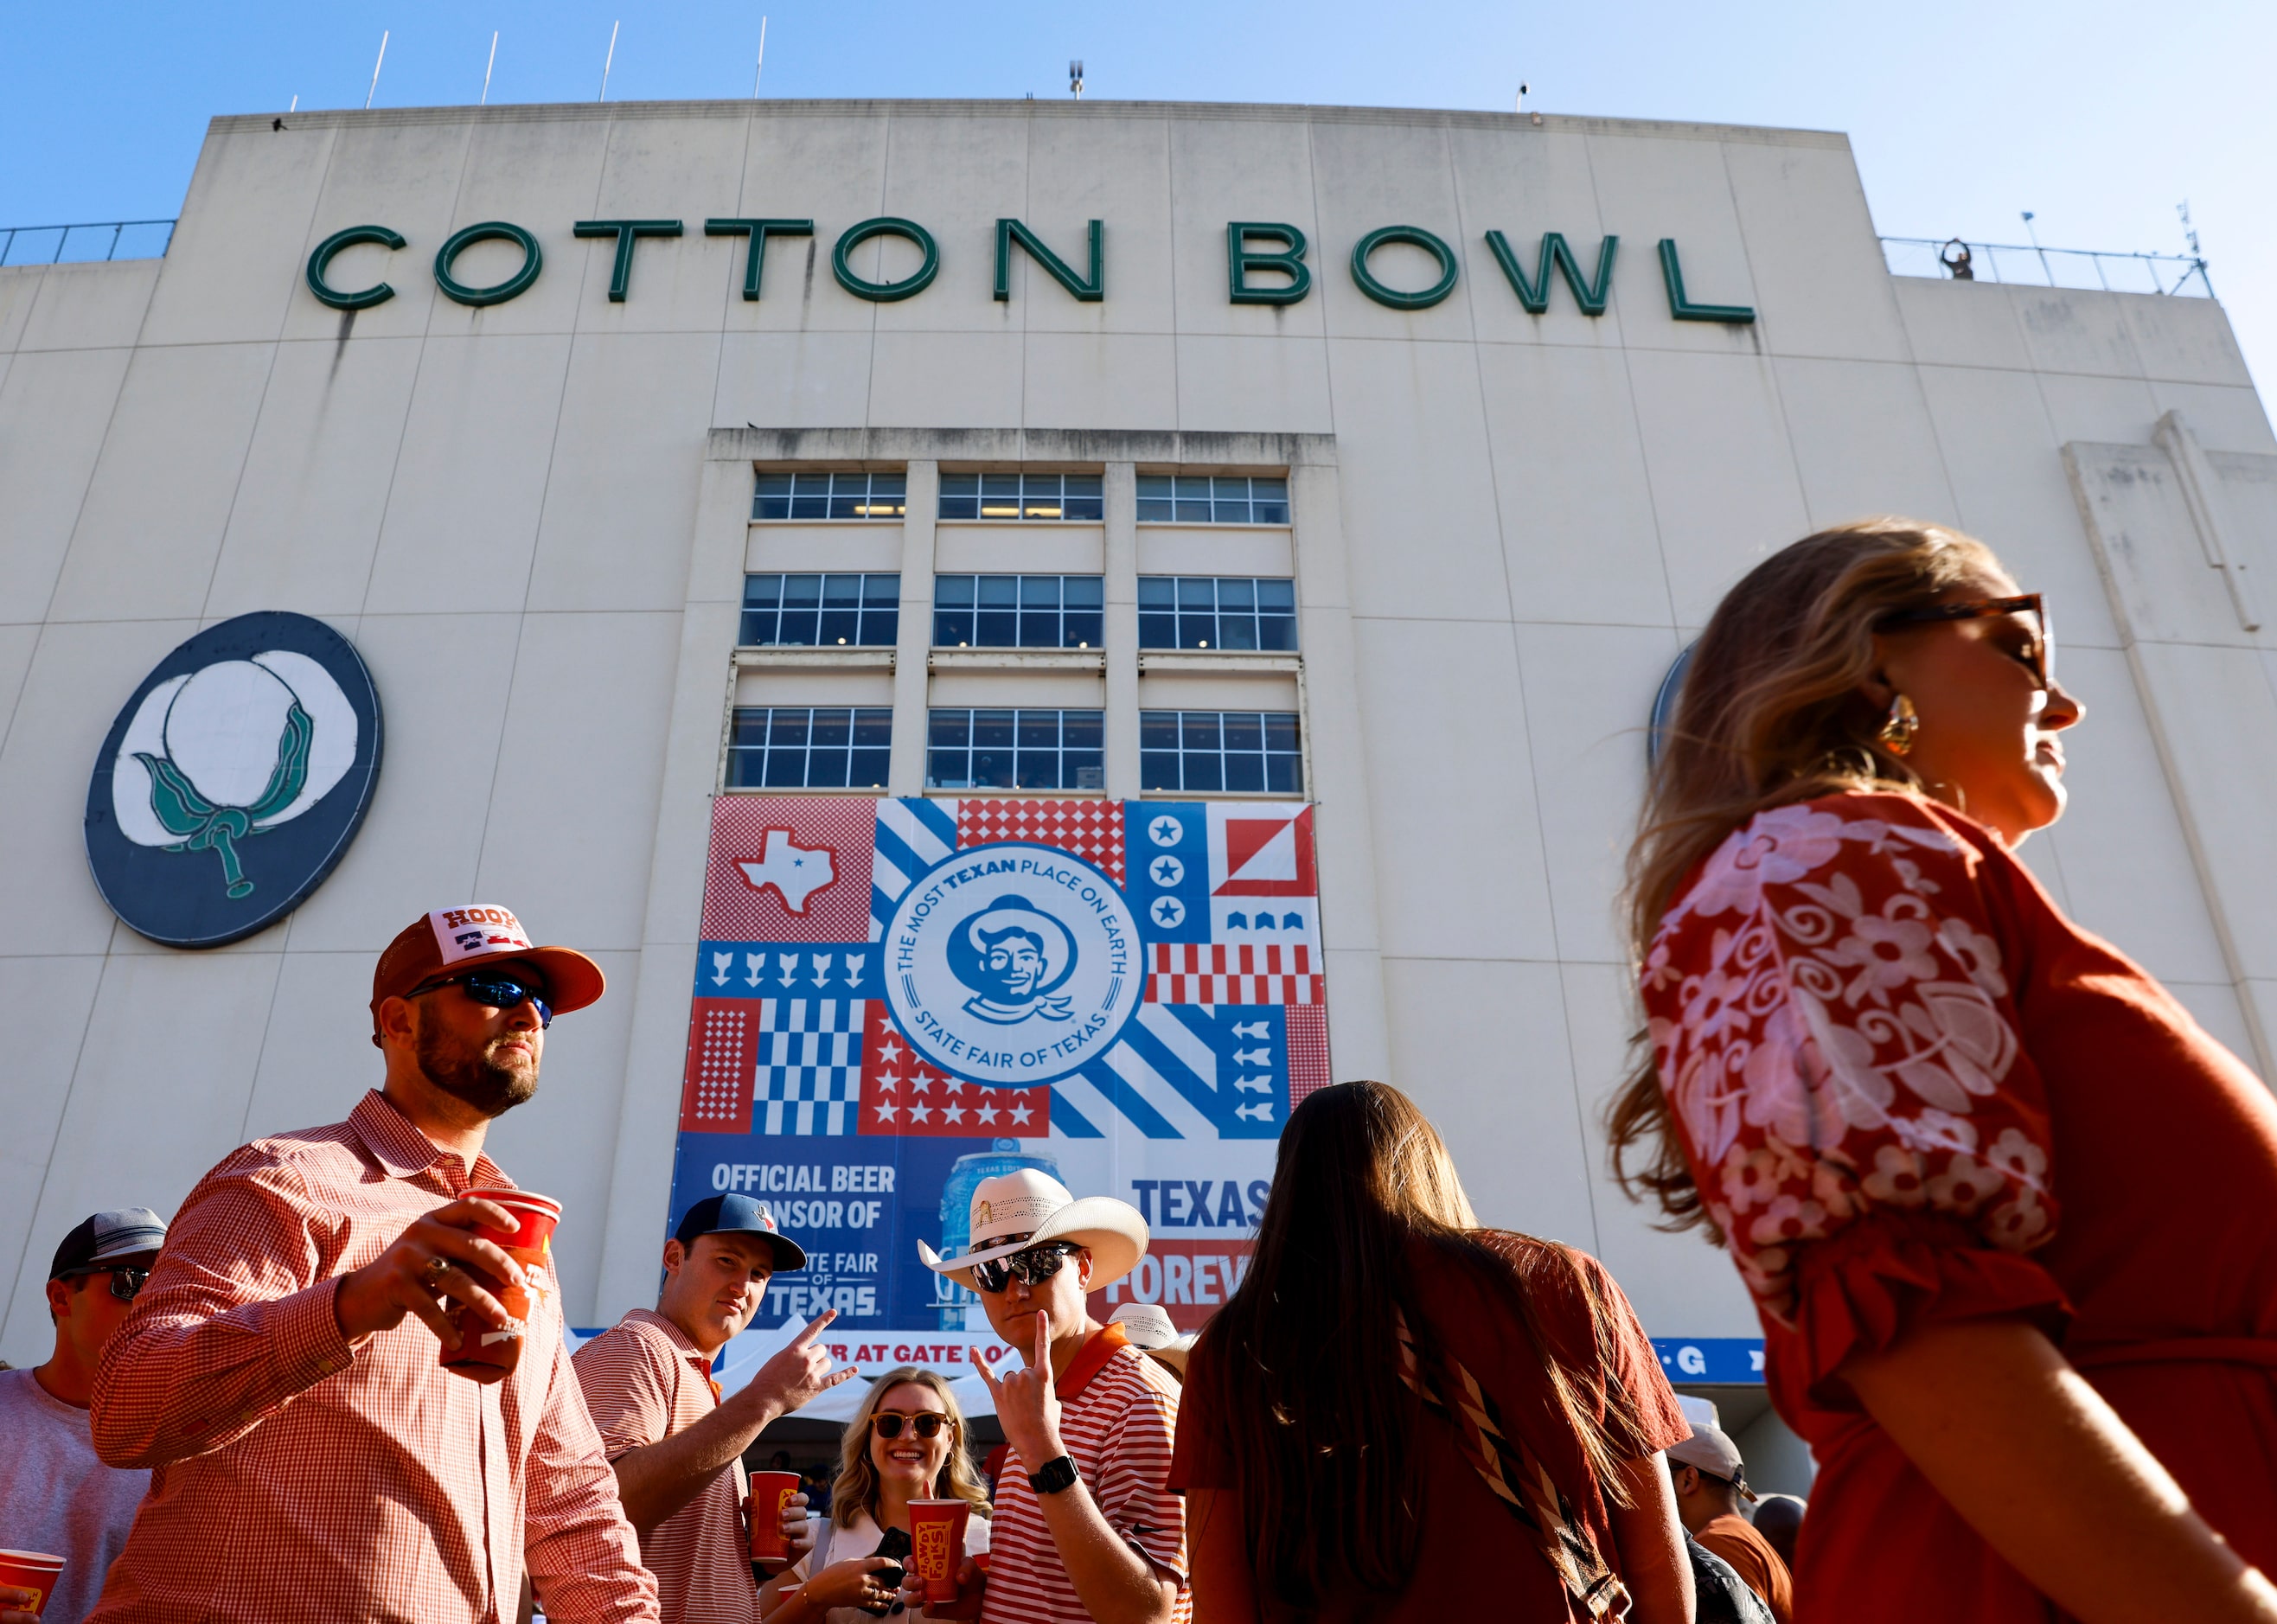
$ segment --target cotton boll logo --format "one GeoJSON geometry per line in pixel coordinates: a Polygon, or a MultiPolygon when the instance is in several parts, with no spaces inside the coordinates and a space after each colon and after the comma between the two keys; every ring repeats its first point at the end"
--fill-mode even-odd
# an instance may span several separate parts
{"type": "Polygon", "coordinates": [[[139,844],[218,854],[226,896],[241,899],[257,888],[245,873],[238,842],[305,813],[340,781],[355,757],[356,718],[339,686],[315,660],[291,652],[270,650],[248,660],[219,661],[164,683],[143,700],[114,766],[113,792],[122,831],[139,844]],[[157,751],[142,748],[156,722],[157,751]],[[141,770],[142,786],[128,766],[128,756],[141,770]]]}
{"type": "Polygon", "coordinates": [[[148,936],[179,946],[217,945],[248,934],[287,912],[331,871],[362,820],[378,767],[380,721],[377,694],[354,648],[323,622],[288,614],[242,615],[184,643],[149,676],[115,723],[89,791],[88,852],[98,886],[123,919],[148,936]]]}

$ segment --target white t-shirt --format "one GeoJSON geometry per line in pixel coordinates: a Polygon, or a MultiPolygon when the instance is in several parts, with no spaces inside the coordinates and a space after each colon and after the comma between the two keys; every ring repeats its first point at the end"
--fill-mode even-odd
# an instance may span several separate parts
{"type": "Polygon", "coordinates": [[[0,1371],[0,1546],[64,1556],[67,1560],[42,1615],[43,1624],[79,1624],[98,1599],[109,1567],[123,1548],[151,1477],[148,1469],[118,1469],[103,1465],[93,1451],[89,1412],[57,1399],[39,1385],[32,1369],[0,1371]]]}
{"type": "MultiPolygon", "coordinates": [[[[882,1529],[864,1512],[857,1511],[850,1526],[818,1528],[816,1548],[823,1559],[823,1568],[871,1556],[885,1536],[882,1529]],[[819,1548],[826,1535],[829,1542],[826,1551],[819,1548]]],[[[963,1556],[971,1558],[987,1552],[989,1542],[989,1520],[976,1508],[966,1520],[963,1556]]],[[[877,1617],[857,1607],[843,1606],[828,1609],[824,1616],[826,1624],[878,1624],[877,1617]]],[[[887,1624],[928,1624],[930,1616],[920,1608],[901,1613],[887,1624]]],[[[802,1582],[808,1576],[811,1556],[793,1567],[789,1576],[802,1582]]]]}

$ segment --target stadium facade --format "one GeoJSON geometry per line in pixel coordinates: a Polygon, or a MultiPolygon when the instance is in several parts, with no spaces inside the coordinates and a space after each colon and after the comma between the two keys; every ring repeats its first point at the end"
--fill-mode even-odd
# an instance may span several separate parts
{"type": "Polygon", "coordinates": [[[715,1187],[773,1192],[824,1266],[768,1323],[831,1302],[858,1362],[974,1334],[910,1254],[956,1240],[957,1192],[993,1166],[1048,1162],[1079,1189],[1145,1203],[1162,1257],[1132,1288],[1195,1320],[1236,1277],[1288,1106],[1331,1077],[1396,1079],[1440,1123],[1487,1219],[1576,1242],[1610,1262],[1681,1379],[1746,1384],[1755,1321],[1730,1268],[1693,1238],[1663,1236],[1607,1182],[1597,1118],[1633,1024],[1614,902],[1656,690],[1725,588],[1764,553],[1824,523],[1896,511],[1981,534],[2052,604],[2065,675],[2092,713],[2070,749],[2075,810],[2026,856],[2067,907],[2137,957],[2266,1077],[2277,1036],[2277,851],[2265,834],[2277,698],[2277,441],[2215,301],[1892,276],[1840,134],[1529,115],[1175,103],[765,102],[436,109],[217,118],[164,258],[0,271],[0,1026],[8,1035],[0,1245],[18,1259],[0,1354],[39,1358],[48,1248],[90,1209],[178,1203],[194,1177],[246,1136],[340,1117],[379,1073],[363,1010],[377,950],[424,908],[494,903],[605,964],[611,995],[553,1032],[540,1102],[500,1123],[494,1154],[567,1206],[559,1262],[572,1321],[597,1324],[649,1298],[667,1216],[715,1187]],[[914,1118],[926,1079],[973,1119],[914,1118]]]}

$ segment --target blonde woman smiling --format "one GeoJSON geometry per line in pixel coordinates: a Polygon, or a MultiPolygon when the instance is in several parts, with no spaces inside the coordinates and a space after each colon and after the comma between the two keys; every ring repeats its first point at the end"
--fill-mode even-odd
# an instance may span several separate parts
{"type": "MultiPolygon", "coordinates": [[[[762,1589],[762,1616],[772,1624],[858,1624],[887,1614],[902,1594],[880,1574],[902,1563],[873,1554],[889,1529],[910,1534],[909,1504],[922,1498],[963,1498],[974,1506],[966,1526],[964,1558],[987,1551],[989,1503],[964,1449],[965,1423],[947,1381],[931,1370],[901,1366],[877,1381],[847,1426],[842,1445],[842,1467],[832,1491],[832,1514],[811,1554],[762,1589]]],[[[978,1617],[981,1586],[972,1585],[959,1597],[953,1617],[978,1617]]],[[[914,1624],[941,1616],[911,1606],[900,1619],[914,1624]]]]}

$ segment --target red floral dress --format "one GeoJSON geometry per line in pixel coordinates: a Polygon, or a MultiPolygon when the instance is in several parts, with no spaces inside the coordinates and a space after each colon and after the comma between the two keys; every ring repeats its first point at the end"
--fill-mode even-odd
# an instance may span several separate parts
{"type": "Polygon", "coordinates": [[[2177,1477],[2202,1514],[2250,1560],[2277,1574],[2277,1107],[2265,1086],[2140,968],[2067,919],[1996,835],[1947,809],[1903,796],[1847,794],[1765,811],[1717,848],[1664,918],[1641,977],[1650,1038],[1697,1186],[1758,1306],[1767,1338],[1770,1395],[1821,1463],[1798,1553],[1798,1624],[2047,1620],[2054,1610],[1952,1510],[1851,1397],[1836,1373],[1847,1359],[1932,1322],[2011,1315],[2044,1327],[2177,1477]]]}

